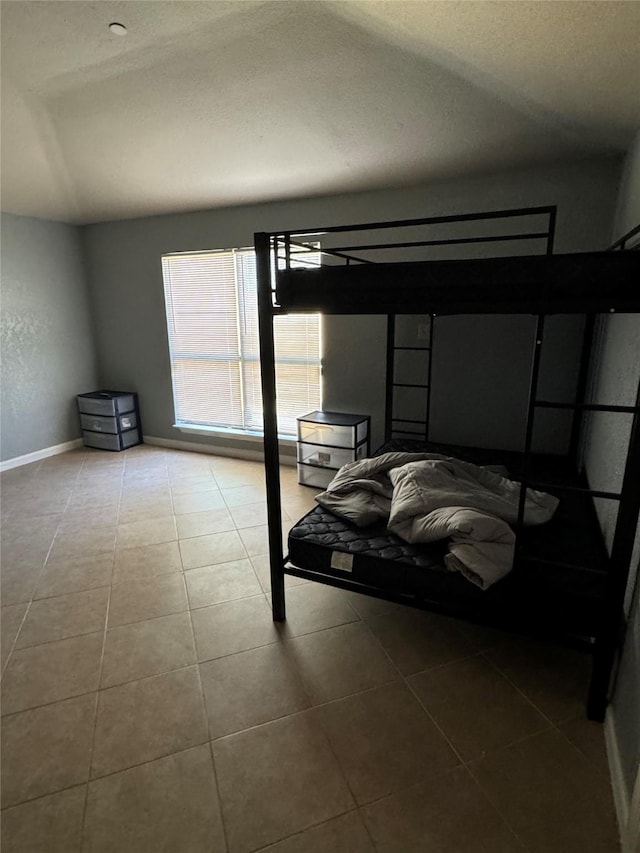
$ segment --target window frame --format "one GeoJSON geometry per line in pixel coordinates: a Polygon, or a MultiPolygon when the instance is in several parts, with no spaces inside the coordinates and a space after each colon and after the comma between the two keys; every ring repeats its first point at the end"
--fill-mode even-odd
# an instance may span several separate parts
{"type": "MultiPolygon", "coordinates": [[[[260,380],[259,335],[258,329],[256,261],[255,249],[251,247],[164,253],[161,257],[165,318],[167,331],[174,414],[174,427],[186,433],[223,436],[262,442],[264,433],[262,419],[262,392],[260,380]],[[239,393],[239,410],[242,424],[179,417],[181,399],[185,404],[184,394],[178,387],[176,366],[180,360],[189,361],[189,353],[180,354],[180,348],[175,346],[178,334],[176,326],[175,289],[171,284],[170,267],[172,259],[202,258],[217,255],[230,255],[232,259],[234,280],[233,284],[237,354],[237,358],[218,358],[200,353],[191,353],[193,359],[216,363],[231,361],[237,366],[237,383],[230,383],[232,395],[236,388],[239,393]],[[241,327],[247,323],[252,311],[256,327],[245,333],[241,327]],[[247,382],[251,368],[255,374],[257,366],[258,382],[247,382]],[[247,256],[252,275],[247,277],[244,265],[247,256]],[[248,395],[259,400],[258,407],[247,402],[248,395]],[[252,307],[246,297],[256,302],[252,307]],[[254,424],[250,423],[251,413],[254,417],[254,424]]],[[[280,321],[301,316],[316,318],[317,357],[299,363],[317,368],[317,397],[317,402],[301,403],[300,415],[306,414],[302,407],[321,408],[323,395],[322,314],[314,313],[301,315],[284,315],[275,319],[280,321]]],[[[279,431],[279,439],[293,443],[296,438],[295,420],[289,426],[290,431],[279,431]]],[[[276,373],[279,365],[292,364],[285,358],[275,360],[276,373]]],[[[292,414],[278,415],[291,421],[292,414]]],[[[222,267],[220,276],[226,275],[222,267]]],[[[278,403],[283,398],[278,394],[278,403]]],[[[319,250],[317,257],[318,264],[320,256],[319,250]]]]}

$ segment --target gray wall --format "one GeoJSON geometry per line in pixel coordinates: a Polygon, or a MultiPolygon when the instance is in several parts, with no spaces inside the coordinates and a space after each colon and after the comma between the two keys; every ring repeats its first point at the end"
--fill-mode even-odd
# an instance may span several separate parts
{"type": "MultiPolygon", "coordinates": [[[[300,228],[531,205],[559,204],[556,252],[603,249],[611,227],[620,163],[616,160],[603,160],[436,183],[402,190],[354,194],[97,224],[82,229],[97,324],[97,343],[102,384],[139,390],[145,434],[163,438],[188,439],[173,427],[172,395],[160,258],[163,253],[252,245],[254,231],[300,228]]],[[[439,339],[445,353],[434,378],[435,407],[438,412],[434,438],[455,435],[456,440],[514,447],[520,443],[524,424],[521,393],[516,391],[528,369],[528,356],[533,328],[528,318],[445,318],[446,331],[439,339]],[[466,346],[471,334],[477,343],[495,341],[502,349],[500,362],[491,356],[480,372],[449,374],[450,354],[466,346]],[[478,394],[477,375],[482,374],[483,418],[469,417],[468,400],[478,394]],[[498,417],[488,413],[502,410],[508,414],[498,417]],[[452,394],[452,378],[459,383],[452,394]]],[[[374,446],[382,440],[383,424],[385,340],[385,318],[326,317],[324,329],[324,406],[328,409],[372,413],[374,446]]],[[[559,322],[551,347],[567,354],[578,328],[559,322]]],[[[568,356],[561,361],[567,368],[547,372],[561,394],[571,382],[574,366],[568,356]]],[[[552,449],[559,449],[554,428],[546,430],[552,449]]]]}
{"type": "Polygon", "coordinates": [[[69,441],[80,436],[75,394],[95,388],[97,380],[96,365],[87,290],[81,256],[79,229],[73,226],[25,217],[2,214],[1,225],[2,251],[2,298],[1,331],[2,340],[1,457],[3,461],[69,441]]]}
{"type": "MultiPolygon", "coordinates": [[[[640,526],[637,532],[630,582],[627,593],[628,628],[610,712],[613,720],[624,780],[630,799],[640,764],[640,583],[634,588],[640,556],[640,526]]],[[[606,317],[601,330],[599,368],[594,395],[598,402],[618,402],[634,406],[640,377],[640,315],[606,317]]],[[[588,472],[594,488],[619,488],[625,459],[624,451],[630,430],[630,417],[609,415],[593,418],[587,458],[588,472]]],[[[622,236],[640,223],[640,131],[625,161],[619,194],[613,240],[622,236]]],[[[602,526],[610,546],[615,523],[615,508],[608,502],[601,502],[598,508],[602,526]]]]}

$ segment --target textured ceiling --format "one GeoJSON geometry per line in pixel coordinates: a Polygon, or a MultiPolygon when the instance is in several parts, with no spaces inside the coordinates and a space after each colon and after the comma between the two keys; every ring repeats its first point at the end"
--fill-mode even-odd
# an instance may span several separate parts
{"type": "Polygon", "coordinates": [[[218,0],[207,2],[110,1],[4,0],[0,5],[2,36],[2,208],[12,212],[76,222],[86,222],[336,192],[380,188],[505,167],[624,151],[640,123],[640,2],[437,2],[357,2],[218,0]],[[118,38],[107,29],[112,20],[127,24],[129,35],[118,38]]]}

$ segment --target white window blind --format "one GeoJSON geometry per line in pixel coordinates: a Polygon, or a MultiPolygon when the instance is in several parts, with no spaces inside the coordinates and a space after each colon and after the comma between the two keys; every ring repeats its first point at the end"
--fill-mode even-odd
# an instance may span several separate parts
{"type": "MultiPolygon", "coordinates": [[[[165,255],[162,260],[176,424],[227,428],[256,432],[263,430],[259,350],[256,267],[255,252],[249,249],[165,255]]],[[[274,323],[279,434],[293,436],[296,432],[296,418],[321,406],[320,314],[277,316],[274,323]]]]}

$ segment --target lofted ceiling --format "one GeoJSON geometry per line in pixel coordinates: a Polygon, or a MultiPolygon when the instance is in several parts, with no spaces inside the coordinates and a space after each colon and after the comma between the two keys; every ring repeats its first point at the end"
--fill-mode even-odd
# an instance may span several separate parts
{"type": "Polygon", "coordinates": [[[555,2],[448,0],[346,0],[230,0],[130,0],[123,2],[72,0],[2,0],[2,209],[10,212],[80,223],[332,193],[391,187],[494,169],[625,152],[640,123],[640,2],[555,2]],[[127,25],[128,36],[113,35],[107,26],[115,20],[127,25]]]}

